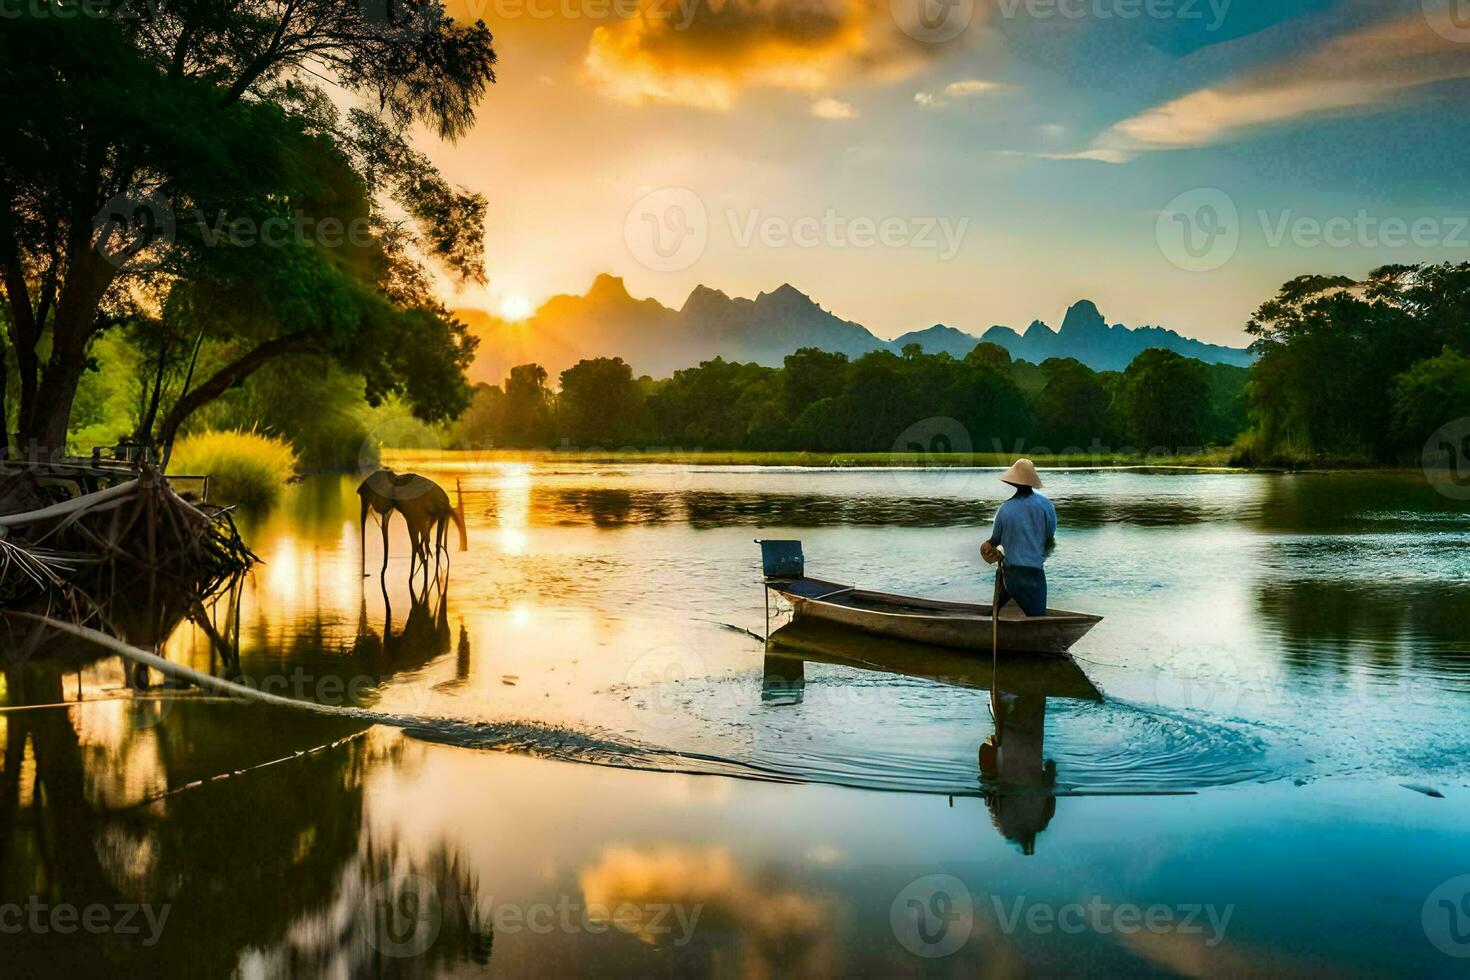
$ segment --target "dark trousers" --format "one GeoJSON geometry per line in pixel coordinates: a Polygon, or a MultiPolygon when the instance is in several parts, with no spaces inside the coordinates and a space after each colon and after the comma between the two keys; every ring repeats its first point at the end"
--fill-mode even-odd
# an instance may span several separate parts
{"type": "Polygon", "coordinates": [[[1047,585],[1044,569],[1004,564],[998,576],[1000,582],[999,597],[996,610],[1003,608],[1009,599],[1014,598],[1027,616],[1042,616],[1046,614],[1047,604],[1047,585]]]}

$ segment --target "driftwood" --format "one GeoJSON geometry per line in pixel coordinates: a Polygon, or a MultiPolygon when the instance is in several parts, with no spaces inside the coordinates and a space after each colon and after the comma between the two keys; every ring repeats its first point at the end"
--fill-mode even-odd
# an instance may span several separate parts
{"type": "MultiPolygon", "coordinates": [[[[75,623],[93,622],[131,641],[152,645],[161,642],[186,615],[193,615],[258,559],[244,545],[227,511],[210,509],[181,498],[151,466],[143,465],[136,478],[58,503],[0,517],[0,607],[40,612],[75,623]]],[[[10,638],[10,659],[58,646],[33,635],[10,638]]]]}

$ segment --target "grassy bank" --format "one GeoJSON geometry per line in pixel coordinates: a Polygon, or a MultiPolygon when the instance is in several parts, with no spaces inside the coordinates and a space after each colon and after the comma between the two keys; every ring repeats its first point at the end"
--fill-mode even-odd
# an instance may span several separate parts
{"type": "Polygon", "coordinates": [[[262,508],[273,504],[295,471],[296,457],[289,443],[284,440],[251,432],[223,431],[206,431],[185,436],[175,444],[169,465],[169,474],[190,475],[207,475],[209,479],[209,497],[212,502],[262,508]]]}
{"type": "MultiPolygon", "coordinates": [[[[609,464],[664,464],[710,466],[781,466],[827,468],[891,467],[948,467],[1003,468],[1015,461],[1013,453],[931,454],[879,452],[863,453],[769,452],[658,449],[602,451],[511,450],[507,449],[442,451],[383,449],[384,465],[407,469],[426,459],[447,465],[510,462],[609,464]]],[[[1198,469],[1232,469],[1232,450],[1223,448],[1191,454],[1166,455],[1120,454],[1040,454],[1032,457],[1040,468],[1121,468],[1128,467],[1198,469]]]]}

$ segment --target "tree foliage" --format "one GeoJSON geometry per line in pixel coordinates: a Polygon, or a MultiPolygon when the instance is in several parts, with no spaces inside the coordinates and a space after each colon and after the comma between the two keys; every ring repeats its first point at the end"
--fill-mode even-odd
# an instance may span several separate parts
{"type": "Polygon", "coordinates": [[[1131,362],[1123,373],[1117,395],[1119,412],[1129,436],[1140,448],[1165,447],[1176,450],[1181,447],[1202,447],[1208,434],[1210,417],[1208,382],[1204,363],[1161,348],[1152,348],[1142,352],[1131,362]]]}
{"type": "Polygon", "coordinates": [[[1426,359],[1439,357],[1446,349],[1463,352],[1470,348],[1470,263],[1383,266],[1359,282],[1345,277],[1301,276],[1283,285],[1275,298],[1261,305],[1246,329],[1257,338],[1251,349],[1259,355],[1247,392],[1255,442],[1264,455],[1290,452],[1296,454],[1352,454],[1388,460],[1407,451],[1396,400],[1395,379],[1426,359]]]}
{"type": "Polygon", "coordinates": [[[38,0],[17,8],[0,33],[0,86],[11,95],[0,107],[0,251],[7,333],[17,379],[17,421],[21,442],[60,448],[91,344],[120,323],[166,322],[216,348],[216,368],[160,415],[158,436],[167,439],[192,412],[276,357],[305,353],[339,358],[365,379],[368,399],[401,392],[426,419],[457,414],[469,399],[459,371],[473,352],[469,337],[430,297],[421,263],[434,262],[460,278],[481,279],[482,197],[450,187],[402,135],[419,123],[450,140],[464,133],[493,74],[495,55],[484,24],[455,24],[437,3],[416,0],[388,5],[399,19],[374,18],[375,5],[325,0],[180,0],[163,5],[94,1],[81,16],[74,5],[38,0]],[[360,107],[340,113],[321,80],[358,97],[360,107]]]}
{"type": "Polygon", "coordinates": [[[454,432],[454,442],[463,447],[675,447],[736,450],[851,451],[911,451],[915,441],[927,452],[942,450],[930,436],[942,435],[956,452],[1082,451],[1116,449],[1125,437],[1141,449],[1181,449],[1230,442],[1244,425],[1245,368],[1204,364],[1157,349],[1141,355],[1131,376],[1094,372],[1075,360],[1053,360],[1040,367],[986,350],[962,361],[945,354],[873,352],[856,359],[808,348],[788,355],[780,369],[714,359],[661,380],[638,378],[620,358],[584,360],[562,374],[559,394],[547,390],[545,370],[534,364],[515,367],[502,386],[482,386],[454,432]],[[1016,380],[1033,374],[1049,379],[1028,394],[1016,380]]]}

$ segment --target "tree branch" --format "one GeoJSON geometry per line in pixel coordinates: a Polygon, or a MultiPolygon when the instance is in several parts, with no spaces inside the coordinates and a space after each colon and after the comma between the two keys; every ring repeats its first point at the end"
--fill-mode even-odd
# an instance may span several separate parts
{"type": "Polygon", "coordinates": [[[221,368],[199,386],[181,395],[161,424],[158,441],[159,445],[166,446],[172,442],[183,422],[195,411],[242,383],[255,371],[273,358],[292,353],[302,353],[320,350],[314,340],[305,334],[291,334],[274,338],[259,345],[237,359],[221,368]]]}

